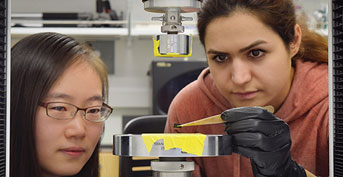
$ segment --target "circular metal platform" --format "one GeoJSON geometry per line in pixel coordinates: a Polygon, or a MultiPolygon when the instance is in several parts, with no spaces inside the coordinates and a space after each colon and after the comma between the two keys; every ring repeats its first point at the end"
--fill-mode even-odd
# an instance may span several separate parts
{"type": "MultiPolygon", "coordinates": [[[[199,141],[194,139],[194,136],[185,136],[183,140],[187,145],[180,145],[180,143],[175,143],[176,141],[172,137],[167,140],[162,137],[169,135],[167,134],[155,134],[141,135],[125,134],[123,135],[113,135],[113,154],[120,156],[137,156],[146,157],[150,156],[159,157],[204,157],[213,156],[230,155],[232,154],[231,139],[232,137],[229,135],[205,135],[201,134],[203,138],[203,142],[200,142],[200,148],[196,145],[199,141]],[[166,143],[170,144],[171,143],[166,141],[171,141],[174,143],[173,148],[164,148],[168,146],[166,143]],[[150,136],[155,139],[149,144],[146,140],[147,135],[150,139],[150,136]],[[163,138],[155,138],[159,136],[163,138]],[[186,146],[192,146],[188,148],[186,146]],[[195,151],[197,149],[200,151],[195,151]]],[[[183,134],[178,134],[178,136],[183,136],[183,134]]]]}
{"type": "Polygon", "coordinates": [[[173,8],[180,9],[180,12],[183,13],[194,12],[198,12],[200,9],[202,0],[143,0],[144,5],[144,9],[149,12],[162,13],[163,13],[168,9],[173,8]]]}

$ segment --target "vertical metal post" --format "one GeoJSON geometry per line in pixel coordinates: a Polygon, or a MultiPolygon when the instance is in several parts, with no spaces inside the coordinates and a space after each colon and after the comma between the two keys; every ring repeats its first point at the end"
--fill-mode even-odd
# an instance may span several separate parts
{"type": "Polygon", "coordinates": [[[188,161],[187,162],[185,157],[179,158],[173,157],[167,158],[169,157],[162,157],[161,156],[160,161],[152,161],[151,164],[151,168],[153,172],[153,177],[190,177],[192,176],[192,172],[194,169],[194,162],[188,161]]]}

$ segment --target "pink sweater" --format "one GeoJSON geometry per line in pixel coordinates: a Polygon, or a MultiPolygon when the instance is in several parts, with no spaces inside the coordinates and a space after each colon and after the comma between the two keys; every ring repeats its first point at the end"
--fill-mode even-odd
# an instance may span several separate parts
{"type": "MultiPolygon", "coordinates": [[[[318,176],[327,177],[329,173],[329,154],[328,139],[329,135],[328,124],[328,66],[325,64],[297,61],[294,78],[291,89],[285,101],[275,115],[288,123],[291,132],[292,144],[291,152],[293,160],[304,167],[304,168],[318,176]]],[[[165,132],[193,133],[214,134],[225,134],[224,128],[223,124],[188,127],[180,129],[173,129],[174,123],[185,123],[218,114],[231,107],[230,103],[221,95],[215,86],[208,68],[203,70],[198,79],[180,91],[173,101],[170,107],[165,132]]],[[[196,164],[195,170],[192,177],[253,177],[250,160],[237,154],[232,154],[231,156],[209,157],[193,158],[196,164]]]]}

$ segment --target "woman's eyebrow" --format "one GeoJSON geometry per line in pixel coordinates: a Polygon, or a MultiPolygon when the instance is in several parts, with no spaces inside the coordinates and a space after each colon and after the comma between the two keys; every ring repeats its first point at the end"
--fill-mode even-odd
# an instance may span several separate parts
{"type": "Polygon", "coordinates": [[[103,97],[100,95],[95,95],[97,96],[93,96],[87,99],[87,101],[104,101],[103,97]]]}
{"type": "Polygon", "coordinates": [[[243,48],[238,51],[241,53],[250,49],[258,45],[265,43],[268,43],[266,41],[262,40],[258,40],[254,42],[246,47],[243,48]]]}
{"type": "Polygon", "coordinates": [[[213,49],[209,49],[207,52],[208,54],[212,54],[223,55],[230,55],[228,53],[214,50],[213,49]]]}
{"type": "Polygon", "coordinates": [[[47,97],[48,98],[66,98],[70,99],[71,97],[72,96],[62,93],[50,93],[52,94],[48,94],[47,97]]]}
{"type": "MultiPolygon", "coordinates": [[[[49,99],[59,99],[57,98],[66,99],[70,99],[74,98],[70,95],[62,93],[50,93],[52,94],[48,94],[47,97],[49,99]]],[[[97,95],[89,97],[86,101],[103,101],[103,97],[100,95],[97,95]]]]}
{"type": "MultiPolygon", "coordinates": [[[[254,42],[246,47],[240,49],[239,52],[241,53],[250,49],[258,45],[262,44],[267,43],[266,41],[262,40],[258,40],[254,42]]],[[[225,55],[229,55],[228,53],[219,51],[213,49],[209,49],[207,52],[207,54],[225,55]]]]}

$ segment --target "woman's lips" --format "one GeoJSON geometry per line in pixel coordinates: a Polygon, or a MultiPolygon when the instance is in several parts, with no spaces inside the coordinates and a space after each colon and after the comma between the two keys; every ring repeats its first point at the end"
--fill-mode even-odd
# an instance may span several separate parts
{"type": "Polygon", "coordinates": [[[86,151],[82,148],[74,147],[70,148],[66,148],[61,150],[62,152],[69,156],[74,157],[79,157],[86,151]]]}
{"type": "Polygon", "coordinates": [[[254,91],[250,92],[233,92],[234,95],[241,99],[253,99],[256,95],[258,92],[259,91],[254,91]]]}

